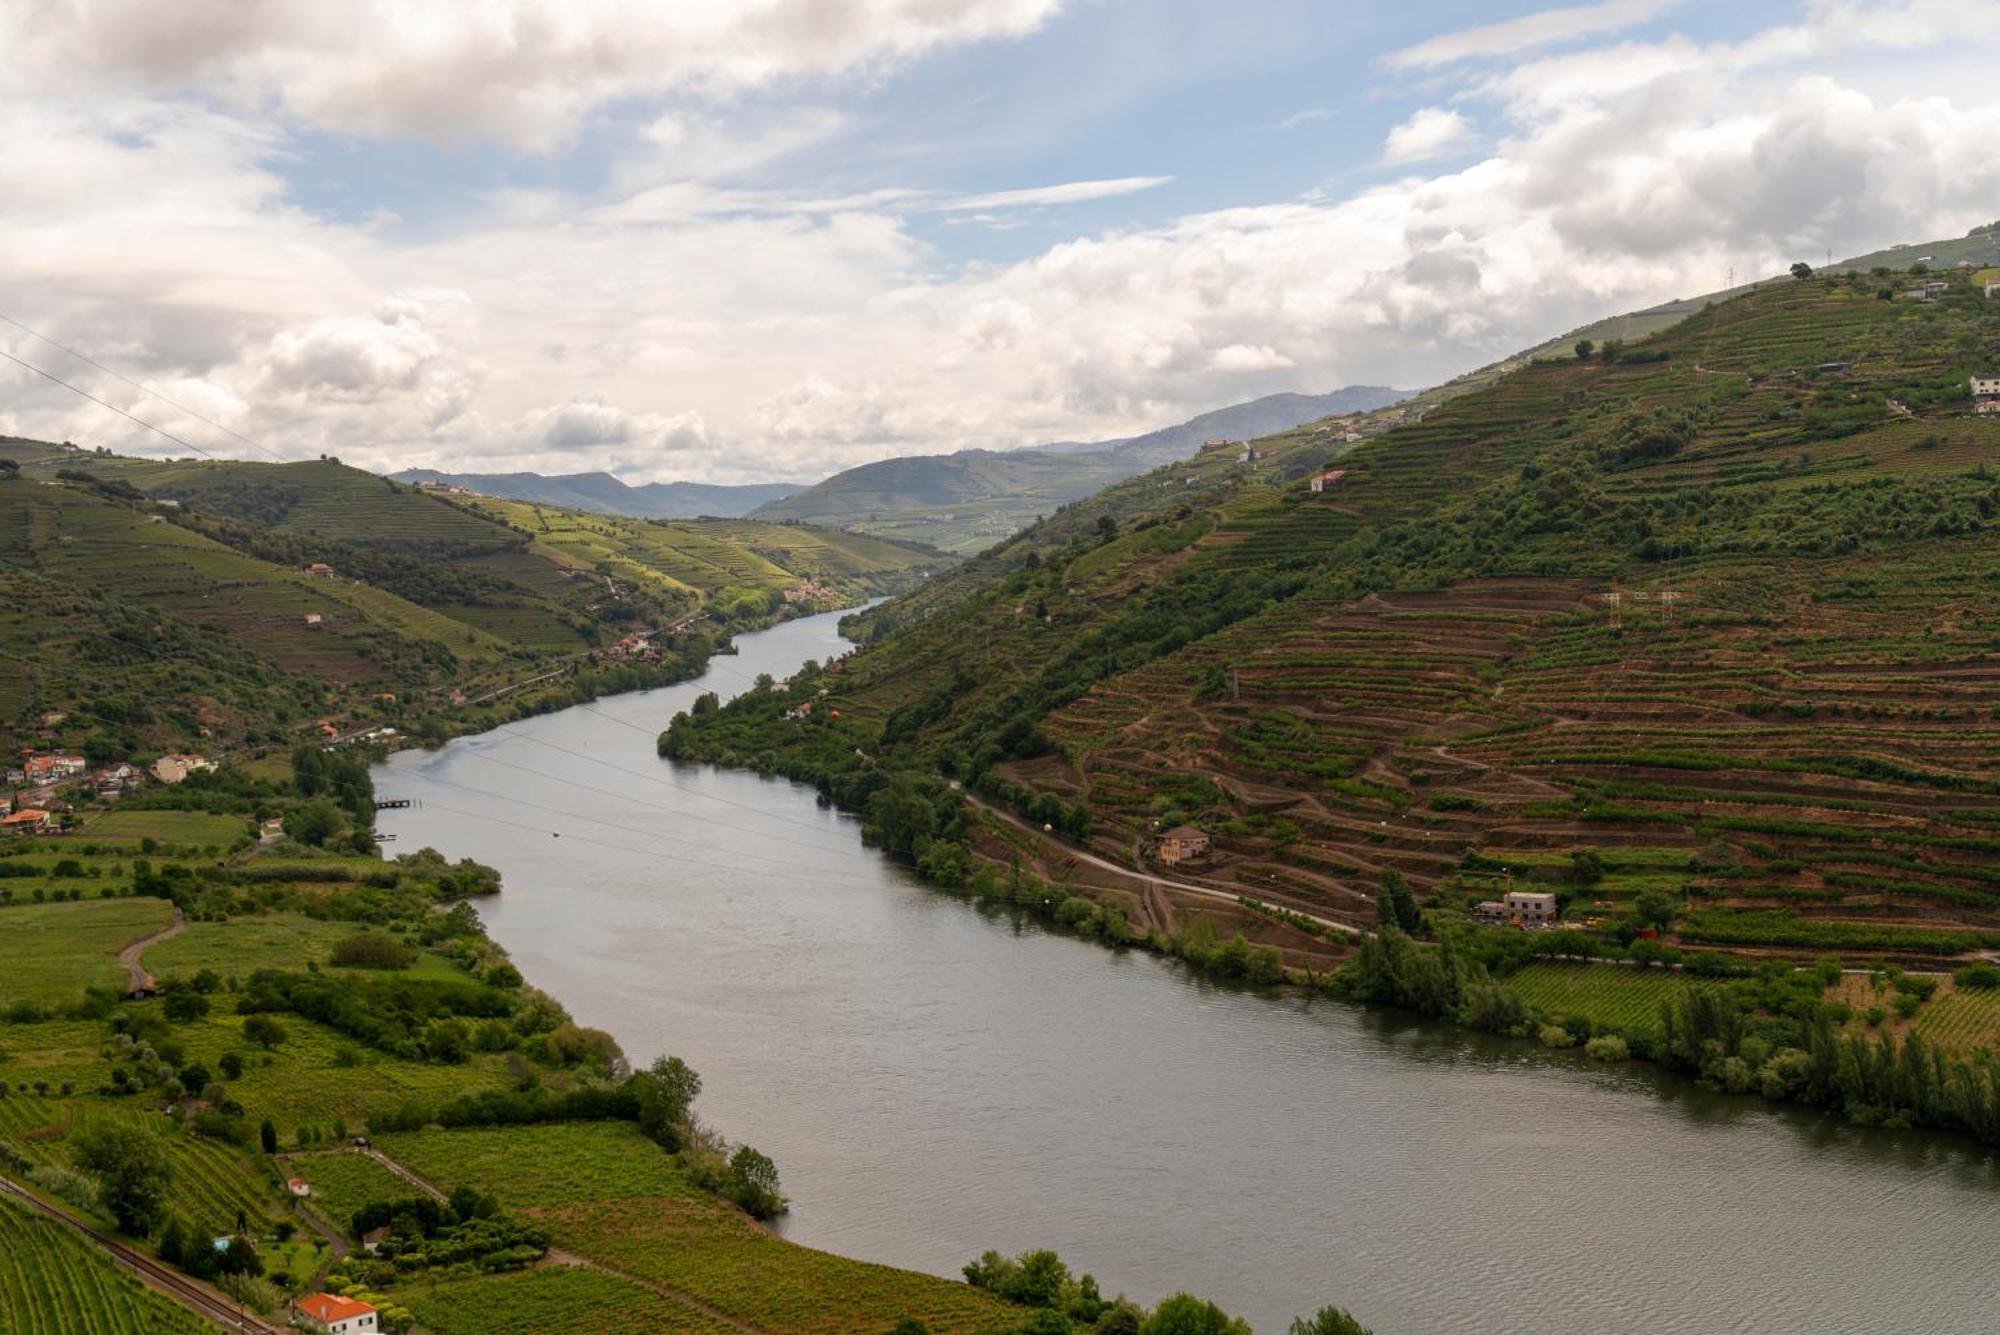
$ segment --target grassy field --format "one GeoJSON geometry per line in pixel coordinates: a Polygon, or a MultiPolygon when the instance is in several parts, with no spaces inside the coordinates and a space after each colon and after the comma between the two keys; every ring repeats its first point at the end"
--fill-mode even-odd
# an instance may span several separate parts
{"type": "Polygon", "coordinates": [[[180,1030],[190,1057],[216,1068],[224,1051],[243,1053],[247,1063],[243,1076],[231,1083],[232,1093],[254,1119],[270,1118],[287,1139],[302,1125],[330,1126],[337,1117],[358,1130],[370,1112],[392,1107],[408,1097],[434,1101],[463,1093],[506,1087],[507,1077],[499,1057],[479,1054],[464,1066],[448,1066],[402,1059],[370,1049],[310,1020],[290,1014],[281,1018],[288,1039],[269,1055],[242,1039],[242,1018],[233,1014],[213,1014],[180,1030]]]}
{"type": "Polygon", "coordinates": [[[76,1000],[88,986],[122,986],[127,978],[116,957],[122,948],[169,924],[174,907],[163,900],[135,897],[40,904],[26,903],[0,909],[0,1004],[24,999],[48,1006],[76,1000]]]}
{"type": "Polygon", "coordinates": [[[62,1224],[34,1216],[11,1200],[0,1199],[0,1334],[15,1335],[195,1335],[215,1329],[180,1306],[153,1293],[62,1224]]]}
{"type": "Polygon", "coordinates": [[[1005,1315],[1006,1308],[962,1284],[862,1263],[782,1242],[728,1205],[689,1186],[676,1163],[625,1123],[577,1123],[551,1126],[390,1134],[377,1139],[383,1150],[446,1191],[465,1184],[496,1193],[507,1208],[524,1210],[553,1229],[558,1245],[632,1275],[664,1283],[759,1328],[803,1333],[887,1329],[903,1315],[919,1316],[941,1333],[985,1330],[1005,1315]]]}
{"type": "MultiPolygon", "coordinates": [[[[224,976],[245,977],[260,968],[301,969],[314,965],[376,977],[380,971],[337,968],[328,962],[334,945],[364,930],[361,924],[312,918],[296,912],[277,912],[235,919],[226,923],[191,922],[181,934],[146,949],[141,959],[146,968],[162,979],[210,969],[224,976]]],[[[383,975],[401,978],[464,978],[464,972],[447,959],[424,951],[410,968],[383,975]]]]}
{"type": "Polygon", "coordinates": [[[226,848],[248,834],[247,822],[235,817],[188,811],[136,809],[112,809],[90,820],[80,833],[94,842],[136,845],[148,837],[161,844],[226,848]]]}
{"type": "Polygon", "coordinates": [[[713,1198],[675,1197],[578,1203],[535,1212],[561,1246],[635,1276],[666,1284],[752,1326],[793,1335],[845,1335],[859,1331],[886,1331],[905,1316],[923,1320],[935,1335],[962,1335],[1015,1325],[1019,1312],[966,1285],[853,1260],[783,1242],[713,1198]]]}
{"type": "Polygon", "coordinates": [[[525,1128],[472,1129],[388,1134],[376,1138],[380,1148],[447,1192],[463,1184],[496,1193],[507,1207],[565,1206],[576,1202],[693,1194],[674,1161],[628,1123],[584,1122],[525,1128]]]}
{"type": "Polygon", "coordinates": [[[554,1266],[515,1274],[481,1278],[437,1287],[410,1302],[412,1313],[433,1335],[484,1335],[494,1329],[495,1313],[505,1313],[508,1329],[546,1335],[728,1335],[739,1327],[709,1317],[692,1307],[637,1284],[587,1268],[554,1266]]]}

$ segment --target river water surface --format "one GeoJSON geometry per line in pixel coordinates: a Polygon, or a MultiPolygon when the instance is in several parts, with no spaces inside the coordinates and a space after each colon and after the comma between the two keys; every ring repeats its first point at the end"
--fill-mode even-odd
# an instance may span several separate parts
{"type": "Polygon", "coordinates": [[[859,842],[855,821],[817,807],[810,789],[740,773],[672,766],[655,756],[654,735],[702,689],[728,695],[843,649],[830,615],[745,636],[700,682],[614,698],[391,759],[374,772],[378,793],[417,803],[380,819],[399,852],[427,844],[500,867],[506,890],[480,912],[530,979],[619,1040],[636,1064],[671,1051],[702,1072],[704,1120],[773,1156],[794,1206],[782,1229],[795,1240],[850,1255],[950,1275],[983,1250],[1046,1247],[1147,1304],[1184,1287],[1249,1317],[1263,1335],[1327,1301],[1349,1306],[1381,1335],[1606,1335],[1610,1332],[1961,1335],[2000,1329],[2000,1175],[1988,1157],[1938,1138],[1860,1132],[1635,1070],[1599,1071],[1530,1049],[1309,999],[1219,990],[1140,952],[1114,954],[929,891],[859,842]]]}

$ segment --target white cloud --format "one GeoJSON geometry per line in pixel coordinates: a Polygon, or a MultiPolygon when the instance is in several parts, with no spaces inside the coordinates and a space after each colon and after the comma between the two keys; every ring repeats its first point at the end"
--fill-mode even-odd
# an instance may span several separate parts
{"type": "Polygon", "coordinates": [[[1673,5],[1676,0],[1603,0],[1599,3],[1552,9],[1438,36],[1388,54],[1382,62],[1392,70],[1434,67],[1474,58],[1513,55],[1523,51],[1650,22],[1673,5]]]}
{"type": "Polygon", "coordinates": [[[1331,109],[1324,107],[1310,107],[1292,114],[1273,124],[1272,128],[1279,131],[1292,131],[1310,124],[1331,120],[1335,114],[1331,109]]]}
{"type": "Polygon", "coordinates": [[[1210,359],[1212,369],[1225,372],[1253,372],[1291,369],[1297,364],[1292,358],[1268,345],[1231,344],[1216,351],[1210,359]]]}
{"type": "Polygon", "coordinates": [[[1415,163],[1449,155],[1469,145],[1475,136],[1472,124],[1462,113],[1450,108],[1425,107],[1391,129],[1385,141],[1383,160],[1390,164],[1415,163]]]}
{"type": "MultiPolygon", "coordinates": [[[[1984,88],[1889,93],[1859,83],[1882,48],[1852,45],[1894,17],[1893,48],[1913,60],[1909,31],[1958,32],[1971,0],[1809,11],[1805,21],[1727,44],[1610,42],[1447,80],[1430,95],[1497,129],[1476,162],[1448,171],[1413,169],[1360,193],[1227,208],[1080,237],[1015,258],[952,266],[927,244],[917,219],[1015,218],[1052,197],[971,203],[858,174],[821,190],[746,188],[717,173],[741,148],[812,134],[816,114],[657,120],[643,159],[606,199],[522,191],[431,235],[323,219],[297,206],[270,164],[292,141],[260,121],[216,109],[117,93],[81,101],[0,94],[0,192],[35,205],[0,212],[0,308],[290,456],[326,451],[375,467],[615,468],[628,477],[807,478],[890,454],[1126,434],[1270,389],[1432,383],[1606,313],[1719,287],[1724,270],[1777,272],[1796,257],[1962,231],[2000,213],[2000,100],[1984,88]],[[1859,53],[1843,70],[1810,64],[1834,49],[1859,53]]],[[[106,412],[10,368],[0,369],[0,431],[178,454],[106,412]]],[[[33,360],[212,448],[229,442],[44,349],[33,360]]]]}
{"type": "Polygon", "coordinates": [[[1025,188],[971,195],[944,201],[933,206],[942,211],[980,211],[1068,204],[1117,197],[1153,189],[1171,182],[1172,176],[1141,176],[1111,179],[1078,181],[1049,186],[1025,188]]]}
{"type": "Polygon", "coordinates": [[[530,416],[524,434],[529,444],[541,450],[563,452],[596,449],[609,446],[646,456],[705,447],[711,442],[702,414],[690,411],[670,416],[654,413],[635,413],[597,399],[580,398],[530,416]]]}
{"type": "Polygon", "coordinates": [[[14,87],[56,93],[85,83],[147,92],[197,89],[244,110],[276,106],[293,118],[340,132],[406,133],[438,137],[487,135],[537,149],[561,143],[589,112],[622,99],[681,92],[718,99],[783,82],[893,66],[944,46],[1027,35],[1057,13],[1062,0],[444,0],[423,4],[394,0],[267,0],[248,6],[237,0],[97,0],[89,5],[14,2],[0,6],[0,77],[14,87]]]}

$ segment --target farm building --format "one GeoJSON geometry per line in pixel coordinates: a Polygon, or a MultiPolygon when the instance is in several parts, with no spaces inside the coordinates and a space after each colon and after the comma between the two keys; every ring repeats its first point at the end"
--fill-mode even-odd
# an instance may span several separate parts
{"type": "Polygon", "coordinates": [[[157,759],[151,768],[153,774],[160,782],[171,785],[180,783],[193,773],[217,768],[216,763],[200,755],[182,754],[170,754],[157,759]]]}
{"type": "Polygon", "coordinates": [[[312,1193],[311,1187],[305,1179],[297,1177],[290,1177],[286,1183],[286,1188],[292,1196],[301,1198],[310,1197],[312,1193]]]}
{"type": "Polygon", "coordinates": [[[1975,413],[1986,414],[2000,412],[2000,375],[1974,375],[1969,378],[1975,413]]]}
{"type": "Polygon", "coordinates": [[[36,808],[24,808],[0,819],[0,828],[10,832],[32,834],[43,832],[50,828],[52,821],[51,815],[48,811],[36,808]]]}
{"type": "Polygon", "coordinates": [[[304,624],[308,626],[318,626],[323,624],[324,618],[322,614],[318,613],[307,613],[303,615],[304,624]]]}
{"type": "Polygon", "coordinates": [[[1557,914],[1557,895],[1547,892],[1507,891],[1503,900],[1506,917],[1523,925],[1546,925],[1555,921],[1557,914]]]}
{"type": "Polygon", "coordinates": [[[1309,481],[1309,488],[1312,493],[1322,493],[1327,487],[1337,483],[1347,474],[1345,469],[1334,469],[1323,472],[1312,477],[1309,481]]]}
{"type": "Polygon", "coordinates": [[[1170,830],[1160,838],[1158,855],[1161,862],[1171,865],[1202,856],[1209,850],[1210,838],[1206,833],[1193,827],[1183,825],[1170,830]]]}
{"type": "Polygon", "coordinates": [[[373,1332],[378,1329],[376,1309],[367,1303],[326,1293],[315,1293],[298,1299],[293,1303],[294,1310],[315,1328],[327,1331],[332,1335],[358,1335],[362,1332],[373,1332]]]}
{"type": "Polygon", "coordinates": [[[285,837],[282,820],[275,818],[261,822],[259,829],[259,845],[270,845],[282,842],[285,837]]]}
{"type": "Polygon", "coordinates": [[[326,577],[333,577],[336,572],[328,563],[316,562],[306,566],[306,573],[317,576],[326,577]]]}

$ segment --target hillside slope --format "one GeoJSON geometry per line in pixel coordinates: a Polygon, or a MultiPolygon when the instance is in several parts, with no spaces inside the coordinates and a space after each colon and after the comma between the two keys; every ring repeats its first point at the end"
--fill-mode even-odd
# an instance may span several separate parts
{"type": "MultiPolygon", "coordinates": [[[[2000,561],[2000,419],[1972,415],[1967,376],[2000,366],[2000,309],[1959,276],[1939,302],[1880,299],[1880,279],[1858,274],[1768,286],[1704,310],[1610,363],[1567,358],[1528,364],[1359,445],[1319,493],[1303,480],[1327,455],[1308,432],[1277,438],[1255,471],[1197,460],[1136,479],[1054,518],[860,626],[882,638],[829,673],[672,729],[670,752],[784,769],[861,803],[894,775],[953,777],[1120,867],[1158,869],[1158,834],[1185,823],[1209,835],[1211,850],[1173,875],[1226,901],[1245,895],[1358,928],[1373,925],[1383,875],[1396,872],[1438,913],[1462,916],[1514,879],[1560,890],[1573,945],[1630,941],[1642,890],[1672,896],[1668,943],[1741,952],[1965,958],[2000,945],[2000,628],[1991,597],[2000,561]],[[783,720],[785,702],[824,688],[840,719],[783,720]]],[[[1191,909],[1244,925],[1306,966],[1341,955],[1336,943],[1200,897],[1091,871],[1073,856],[988,821],[968,836],[973,848],[1110,897],[1140,935],[1176,932],[1191,909]]]]}
{"type": "Polygon", "coordinates": [[[547,475],[531,472],[499,473],[442,472],[431,469],[407,469],[390,475],[392,479],[404,483],[463,488],[484,496],[642,518],[740,517],[761,505],[804,491],[804,484],[780,483],[725,485],[685,482],[629,484],[605,472],[547,475]]]}
{"type": "Polygon", "coordinates": [[[144,460],[31,441],[0,440],[0,604],[0,730],[13,744],[87,748],[98,758],[143,760],[160,751],[286,745],[302,737],[380,724],[437,735],[492,723],[494,708],[525,708],[676,679],[701,666],[718,637],[804,609],[840,606],[913,586],[945,561],[936,554],[849,535],[743,521],[679,521],[671,526],[556,512],[488,512],[326,460],[288,464],[144,460]],[[589,544],[560,540],[551,528],[595,531],[589,544]]]}
{"type": "Polygon", "coordinates": [[[849,469],[791,497],[763,505],[753,512],[757,518],[812,522],[914,540],[959,553],[973,553],[1020,530],[1035,519],[1136,473],[1196,454],[1208,439],[1244,440],[1338,415],[1369,412],[1408,398],[1408,391],[1363,386],[1339,389],[1323,395],[1277,394],[1205,413],[1180,424],[1134,437],[1091,443],[1063,443],[1006,452],[971,450],[951,454],[894,458],[849,469]]]}

